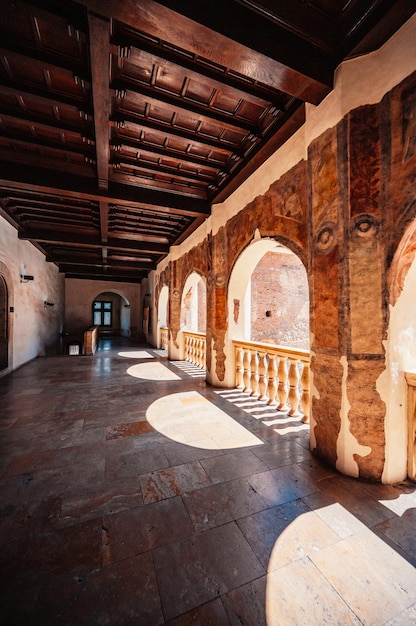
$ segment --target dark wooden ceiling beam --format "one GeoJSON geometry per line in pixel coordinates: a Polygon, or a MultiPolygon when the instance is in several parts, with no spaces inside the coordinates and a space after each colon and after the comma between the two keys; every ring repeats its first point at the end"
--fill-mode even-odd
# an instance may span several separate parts
{"type": "Polygon", "coordinates": [[[202,123],[214,124],[231,131],[235,131],[257,133],[258,129],[257,125],[243,118],[230,114],[224,113],[219,110],[212,107],[197,103],[192,99],[181,96],[177,96],[164,90],[148,86],[143,83],[135,81],[125,76],[121,76],[112,81],[111,87],[114,91],[114,98],[118,92],[131,92],[138,95],[143,96],[148,104],[160,107],[162,103],[168,106],[170,113],[174,113],[180,115],[188,117],[192,114],[198,118],[202,123]]]}
{"type": "Polygon", "coordinates": [[[48,259],[46,260],[59,265],[62,271],[67,271],[71,268],[75,268],[77,267],[82,268],[82,270],[90,268],[104,268],[109,271],[114,272],[118,271],[123,272],[129,271],[134,272],[143,270],[148,272],[155,268],[156,266],[155,262],[138,262],[134,264],[126,262],[116,262],[112,263],[106,262],[104,263],[99,261],[95,262],[87,259],[79,261],[71,259],[63,259],[59,257],[48,259]]]}
{"type": "Polygon", "coordinates": [[[77,57],[69,57],[61,53],[57,50],[51,50],[30,45],[24,42],[5,37],[2,42],[3,48],[14,53],[22,54],[36,60],[45,65],[52,67],[60,67],[70,71],[75,71],[82,79],[87,80],[85,63],[85,59],[77,57]]]}
{"type": "Polygon", "coordinates": [[[90,55],[92,82],[92,92],[93,100],[97,166],[98,186],[100,190],[107,190],[108,184],[109,142],[109,128],[108,124],[109,108],[110,102],[108,88],[109,64],[110,22],[95,15],[88,14],[89,27],[90,55]]]}
{"type": "MultiPolygon", "coordinates": [[[[32,240],[44,244],[61,244],[67,247],[73,246],[81,248],[102,249],[102,242],[97,238],[80,233],[76,234],[65,231],[53,231],[44,229],[40,230],[30,229],[23,230],[19,230],[18,237],[23,240],[32,240]]],[[[135,253],[161,255],[169,253],[169,244],[161,243],[147,240],[143,237],[142,239],[122,239],[109,237],[106,246],[109,250],[131,251],[135,253]]]]}
{"type": "MultiPolygon", "coordinates": [[[[5,104],[2,108],[1,118],[7,123],[17,119],[32,125],[36,125],[36,129],[47,131],[52,128],[59,132],[65,133],[68,132],[78,134],[87,145],[95,143],[94,137],[90,130],[90,126],[81,122],[81,115],[79,125],[71,121],[55,118],[49,115],[44,115],[16,107],[10,107],[5,104]]],[[[13,91],[17,94],[22,92],[13,91]]],[[[0,93],[3,91],[0,86],[0,93]]]]}
{"type": "Polygon", "coordinates": [[[140,139],[140,133],[138,139],[117,133],[113,135],[112,144],[116,149],[119,146],[125,146],[133,148],[137,150],[141,150],[152,155],[163,156],[170,158],[174,158],[179,162],[186,165],[191,164],[205,167],[214,171],[217,172],[225,167],[225,164],[217,160],[197,156],[189,153],[164,146],[160,146],[140,139]]]}
{"type": "Polygon", "coordinates": [[[257,153],[253,155],[249,162],[238,168],[234,177],[226,183],[224,187],[211,199],[211,203],[218,203],[223,202],[253,173],[260,167],[262,163],[289,139],[305,122],[305,105],[297,100],[287,113],[279,128],[270,138],[257,153]]]}
{"type": "Polygon", "coordinates": [[[115,282],[122,282],[140,284],[143,279],[147,276],[148,272],[146,271],[141,271],[134,275],[115,274],[111,273],[110,274],[89,272],[83,273],[77,273],[73,271],[68,271],[70,272],[65,272],[65,277],[71,279],[89,280],[93,280],[115,282]]]}
{"type": "MultiPolygon", "coordinates": [[[[60,104],[66,104],[73,107],[82,108],[85,101],[85,95],[72,95],[68,92],[63,92],[51,87],[37,83],[31,82],[26,79],[24,80],[17,79],[10,77],[2,76],[2,85],[9,90],[21,91],[32,96],[40,97],[51,101],[55,101],[60,104]]],[[[25,63],[25,59],[22,60],[23,66],[25,63]]],[[[89,113],[92,111],[86,111],[89,113]]]]}
{"type": "Polygon", "coordinates": [[[333,82],[334,60],[329,54],[283,28],[278,26],[231,0],[210,0],[209,6],[205,3],[192,0],[161,0],[157,2],[150,0],[108,0],[104,3],[100,0],[80,0],[81,4],[98,13],[125,22],[134,28],[140,25],[140,30],[152,36],[175,45],[215,64],[306,101],[317,104],[329,93],[333,82]]]}
{"type": "Polygon", "coordinates": [[[233,143],[228,143],[223,140],[218,140],[213,137],[209,137],[200,133],[187,130],[167,123],[163,123],[145,116],[139,115],[121,107],[117,112],[113,114],[111,120],[116,127],[126,122],[137,125],[138,129],[143,128],[148,128],[159,131],[167,137],[172,136],[187,140],[194,143],[203,145],[215,150],[219,150],[224,152],[228,151],[230,154],[235,153],[240,157],[244,156],[239,144],[233,143]]]}
{"type": "Polygon", "coordinates": [[[102,243],[107,243],[108,239],[108,235],[109,213],[109,206],[108,202],[100,201],[99,204],[100,226],[101,239],[102,243]]]}
{"type": "Polygon", "coordinates": [[[0,136],[7,138],[20,149],[24,149],[24,146],[40,146],[63,152],[81,155],[85,158],[95,159],[95,154],[93,146],[86,144],[77,145],[60,141],[55,141],[51,139],[46,139],[35,134],[31,135],[26,135],[25,133],[13,131],[9,131],[0,127],[0,136]]]}
{"type": "Polygon", "coordinates": [[[234,89],[236,94],[244,94],[246,99],[253,102],[264,101],[272,102],[274,106],[280,108],[283,94],[279,94],[276,89],[234,73],[226,72],[218,66],[213,64],[208,64],[193,54],[191,59],[183,50],[174,48],[161,40],[156,40],[130,27],[126,24],[121,25],[122,33],[119,32],[119,24],[117,24],[112,40],[118,47],[118,55],[125,46],[140,49],[152,55],[157,59],[161,59],[177,65],[186,70],[187,75],[206,78],[219,88],[225,87],[234,89]]]}
{"type": "Polygon", "coordinates": [[[119,153],[111,159],[111,164],[124,163],[141,171],[146,172],[144,171],[163,173],[185,181],[196,181],[203,182],[208,184],[215,183],[217,179],[218,172],[209,171],[209,173],[194,171],[190,171],[177,166],[173,167],[170,167],[157,162],[152,162],[141,157],[138,158],[134,156],[124,155],[119,153]]]}
{"type": "Polygon", "coordinates": [[[214,74],[208,71],[207,67],[201,64],[196,65],[194,59],[191,63],[185,56],[173,56],[172,48],[168,49],[160,45],[152,49],[149,45],[149,40],[143,37],[137,42],[131,35],[123,36],[119,46],[127,46],[131,44],[129,58],[132,63],[136,63],[142,60],[175,72],[179,69],[186,74],[187,78],[195,81],[202,82],[214,90],[231,92],[234,98],[238,100],[243,100],[254,105],[263,107],[270,103],[277,107],[280,106],[279,94],[274,90],[256,88],[246,81],[236,82],[229,74],[221,73],[214,74]]]}
{"type": "Polygon", "coordinates": [[[141,209],[157,210],[163,212],[183,215],[208,217],[210,213],[210,203],[204,199],[190,198],[172,193],[150,189],[135,189],[130,186],[110,182],[107,194],[97,190],[91,180],[56,172],[52,177],[49,172],[30,167],[26,168],[20,166],[19,170],[9,163],[0,161],[0,194],[2,190],[7,193],[14,190],[62,198],[73,198],[91,202],[97,202],[104,201],[110,204],[135,207],[141,209]]]}

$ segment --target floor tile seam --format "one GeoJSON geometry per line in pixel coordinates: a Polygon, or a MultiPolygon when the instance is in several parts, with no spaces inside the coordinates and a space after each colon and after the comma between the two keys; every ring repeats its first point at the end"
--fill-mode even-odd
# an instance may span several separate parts
{"type": "MultiPolygon", "coordinates": [[[[310,554],[303,558],[305,559],[299,559],[303,561],[308,560],[312,567],[314,567],[319,572],[333,591],[336,596],[340,599],[341,603],[345,605],[350,612],[356,619],[359,626],[365,626],[365,622],[362,622],[356,613],[352,606],[351,607],[347,600],[337,589],[327,577],[318,564],[314,562],[313,558],[313,554],[310,554]]],[[[373,625],[376,626],[382,626],[380,625],[373,625]]]]}
{"type": "MultiPolygon", "coordinates": [[[[232,520],[211,528],[192,533],[192,534],[187,537],[179,539],[175,541],[151,549],[152,552],[155,552],[163,547],[177,543],[181,543],[193,537],[201,537],[205,533],[209,533],[217,530],[220,528],[232,525],[236,527],[241,536],[241,540],[243,540],[246,545],[246,547],[257,564],[262,574],[250,577],[246,580],[244,584],[252,583],[259,578],[261,578],[267,574],[267,570],[263,565],[247,539],[235,521],[232,520]]],[[[242,586],[243,585],[238,585],[236,587],[230,586],[223,593],[215,597],[219,597],[242,586]]],[[[201,605],[196,605],[192,608],[196,608],[201,605]]],[[[207,601],[210,601],[216,598],[211,598],[212,599],[207,601]]],[[[191,607],[187,612],[192,609],[191,607]]],[[[157,575],[157,569],[156,571],[156,577],[157,575]]]]}
{"type": "MultiPolygon", "coordinates": [[[[223,522],[219,524],[203,530],[209,530],[226,524],[234,521],[237,522],[241,520],[274,507],[269,506],[260,495],[250,484],[245,478],[237,478],[227,482],[237,481],[241,480],[247,483],[248,488],[253,491],[263,504],[263,508],[256,510],[256,511],[240,517],[236,517],[231,519],[227,522],[223,522]]],[[[189,516],[190,515],[187,505],[186,497],[196,493],[202,492],[207,489],[211,488],[224,483],[217,483],[217,484],[205,486],[190,492],[185,492],[179,496],[183,499],[183,502],[189,516]]],[[[192,518],[190,518],[193,525],[194,525],[192,518]]],[[[196,532],[199,532],[196,528],[196,532]]]]}
{"type": "MultiPolygon", "coordinates": [[[[385,534],[379,529],[377,527],[385,522],[379,522],[379,523],[366,527],[372,532],[381,540],[391,548],[411,565],[416,569],[416,556],[414,557],[404,548],[398,543],[393,539],[385,534]]],[[[415,544],[416,542],[416,530],[415,532],[415,544]]]]}
{"type": "Polygon", "coordinates": [[[160,581],[157,574],[157,570],[154,558],[153,550],[150,550],[150,556],[153,570],[154,578],[156,585],[158,600],[158,604],[160,608],[160,615],[161,613],[163,619],[163,623],[166,623],[166,616],[164,611],[160,593],[160,581]]]}
{"type": "Polygon", "coordinates": [[[214,487],[221,485],[225,485],[232,482],[240,480],[247,482],[249,488],[255,492],[257,496],[263,500],[260,495],[257,491],[251,484],[248,479],[249,477],[264,473],[270,470],[260,470],[259,472],[255,472],[247,475],[239,476],[234,476],[234,477],[216,482],[212,482],[210,478],[211,485],[205,485],[202,487],[191,492],[184,492],[187,493],[191,493],[195,491],[198,491],[214,487]]]}
{"type": "MultiPolygon", "coordinates": [[[[379,626],[389,626],[392,624],[392,620],[401,616],[410,609],[414,608],[415,606],[415,616],[416,614],[416,603],[413,601],[401,611],[394,616],[389,618],[386,622],[382,622],[384,623],[379,626]]],[[[405,624],[411,624],[407,622],[399,622],[395,622],[397,626],[401,626],[399,625],[405,626],[405,624]]]]}

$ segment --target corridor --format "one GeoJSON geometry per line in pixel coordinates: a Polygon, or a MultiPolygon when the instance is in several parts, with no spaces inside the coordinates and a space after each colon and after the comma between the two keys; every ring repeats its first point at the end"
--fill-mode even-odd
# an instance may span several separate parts
{"type": "Polygon", "coordinates": [[[0,381],[0,519],[1,585],[0,622],[5,625],[95,625],[156,626],[160,624],[212,626],[233,625],[403,625],[416,623],[416,486],[408,481],[394,486],[374,485],[349,479],[325,467],[309,453],[309,430],[303,423],[255,402],[239,391],[209,388],[198,370],[184,363],[169,362],[164,353],[147,346],[103,339],[94,357],[64,356],[35,359],[0,381]]]}

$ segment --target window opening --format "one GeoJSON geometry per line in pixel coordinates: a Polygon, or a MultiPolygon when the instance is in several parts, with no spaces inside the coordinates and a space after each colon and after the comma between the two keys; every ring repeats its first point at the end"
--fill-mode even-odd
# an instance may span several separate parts
{"type": "Polygon", "coordinates": [[[113,312],[112,305],[113,303],[110,301],[94,301],[93,306],[93,326],[103,326],[112,327],[112,316],[113,312]]]}

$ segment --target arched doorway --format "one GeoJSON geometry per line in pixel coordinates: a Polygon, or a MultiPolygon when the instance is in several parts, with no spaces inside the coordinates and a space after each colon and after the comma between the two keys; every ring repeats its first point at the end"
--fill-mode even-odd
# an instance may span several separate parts
{"type": "Polygon", "coordinates": [[[206,333],[206,285],[204,279],[196,272],[192,272],[186,280],[182,294],[181,309],[181,330],[187,330],[195,332],[206,333]]]}
{"type": "MultiPolygon", "coordinates": [[[[163,343],[166,344],[166,336],[162,342],[161,329],[167,329],[169,324],[169,289],[167,285],[164,285],[161,290],[159,295],[158,304],[158,312],[157,335],[157,347],[161,348],[163,343]]],[[[165,349],[167,349],[167,345],[164,345],[165,349]]]]}
{"type": "Polygon", "coordinates": [[[114,292],[102,292],[94,298],[92,305],[92,325],[100,327],[100,336],[115,336],[130,337],[130,305],[126,298],[114,292]]]}
{"type": "Polygon", "coordinates": [[[8,368],[8,352],[9,348],[8,335],[9,330],[8,325],[8,313],[9,309],[8,300],[8,291],[6,282],[4,276],[0,273],[0,372],[8,368]]]}

